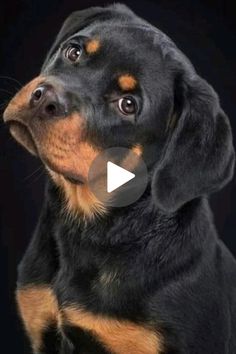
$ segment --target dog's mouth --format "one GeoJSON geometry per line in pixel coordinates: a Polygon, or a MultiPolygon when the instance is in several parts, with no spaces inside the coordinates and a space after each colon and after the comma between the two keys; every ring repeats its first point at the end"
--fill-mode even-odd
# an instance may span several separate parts
{"type": "Polygon", "coordinates": [[[64,177],[64,179],[73,184],[78,185],[82,185],[86,183],[86,181],[84,177],[82,175],[73,173],[73,171],[63,171],[60,169],[46,157],[44,157],[43,160],[47,170],[49,170],[49,172],[53,172],[56,173],[56,174],[64,177]]]}
{"type": "Polygon", "coordinates": [[[23,123],[16,120],[12,120],[7,122],[11,135],[22,145],[31,153],[36,156],[38,156],[38,150],[32,135],[28,127],[23,123]]]}
{"type": "Polygon", "coordinates": [[[39,151],[32,134],[30,130],[27,125],[23,123],[16,120],[12,120],[7,122],[11,134],[16,140],[19,143],[24,147],[32,154],[36,156],[40,156],[43,162],[48,169],[64,177],[68,181],[73,184],[80,185],[85,183],[83,176],[76,174],[71,171],[61,171],[61,169],[56,166],[56,164],[51,162],[50,158],[45,156],[41,157],[39,151]]]}

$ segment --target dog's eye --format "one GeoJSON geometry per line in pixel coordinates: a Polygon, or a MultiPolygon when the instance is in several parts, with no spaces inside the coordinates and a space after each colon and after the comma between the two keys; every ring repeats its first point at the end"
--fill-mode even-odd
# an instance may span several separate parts
{"type": "Polygon", "coordinates": [[[65,57],[70,61],[74,63],[78,62],[78,60],[79,60],[82,53],[82,49],[81,46],[78,45],[74,46],[76,45],[70,45],[65,51],[65,57]]]}
{"type": "Polygon", "coordinates": [[[122,114],[123,113],[125,115],[132,115],[136,113],[137,109],[137,105],[135,100],[131,97],[124,97],[118,100],[118,107],[122,114]]]}

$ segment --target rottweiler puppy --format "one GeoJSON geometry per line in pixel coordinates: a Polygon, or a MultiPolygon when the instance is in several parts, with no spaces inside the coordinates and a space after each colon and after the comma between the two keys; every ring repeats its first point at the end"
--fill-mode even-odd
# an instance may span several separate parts
{"type": "Polygon", "coordinates": [[[17,298],[18,307],[34,353],[119,354],[236,354],[236,262],[217,235],[208,201],[208,195],[220,189],[233,178],[234,154],[230,124],[220,105],[218,97],[213,88],[197,74],[191,63],[169,38],[159,30],[137,16],[124,5],[117,4],[106,7],[96,7],[72,13],[63,25],[46,59],[39,76],[22,88],[10,102],[4,114],[4,120],[9,125],[11,133],[30,153],[39,157],[45,165],[48,175],[44,206],[31,242],[19,267],[17,298]],[[144,194],[133,204],[119,208],[108,207],[99,201],[91,191],[87,182],[89,167],[101,151],[111,147],[124,147],[128,149],[137,149],[148,167],[148,183],[144,194]]]}

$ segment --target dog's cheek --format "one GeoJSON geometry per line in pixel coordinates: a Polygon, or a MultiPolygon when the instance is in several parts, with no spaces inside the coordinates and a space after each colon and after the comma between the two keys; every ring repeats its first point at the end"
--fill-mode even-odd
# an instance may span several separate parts
{"type": "Polygon", "coordinates": [[[86,179],[90,165],[97,155],[99,151],[88,142],[84,141],[84,135],[86,130],[85,123],[85,119],[77,113],[74,113],[69,116],[47,122],[43,122],[34,130],[35,132],[34,137],[37,143],[41,158],[47,165],[47,161],[52,168],[59,172],[64,173],[68,172],[82,176],[86,179]]]}
{"type": "Polygon", "coordinates": [[[68,181],[61,175],[49,169],[48,170],[50,175],[55,184],[59,187],[62,192],[64,203],[65,208],[63,208],[68,214],[74,217],[82,216],[89,219],[93,219],[95,216],[102,215],[106,215],[107,211],[106,207],[100,202],[90,190],[88,184],[80,185],[76,185],[68,181]]]}

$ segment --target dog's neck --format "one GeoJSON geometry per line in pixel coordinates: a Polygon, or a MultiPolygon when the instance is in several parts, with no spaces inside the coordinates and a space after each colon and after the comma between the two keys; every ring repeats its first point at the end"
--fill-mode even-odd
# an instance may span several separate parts
{"type": "Polygon", "coordinates": [[[148,192],[135,204],[126,208],[117,209],[108,216],[103,218],[85,222],[84,219],[78,220],[69,220],[60,210],[61,206],[58,191],[54,186],[50,185],[48,193],[49,199],[43,211],[49,215],[52,231],[53,237],[56,242],[56,253],[58,260],[63,259],[64,271],[69,268],[75,277],[85,276],[87,280],[91,278],[91,269],[93,274],[111,274],[117,267],[116,263],[118,258],[121,276],[125,274],[126,279],[132,283],[131,292],[148,288],[150,284],[162,285],[169,279],[174,279],[193,268],[197,269],[204,253],[214,252],[216,244],[216,233],[211,218],[208,202],[202,199],[193,201],[174,214],[166,215],[157,210],[152,201],[151,194],[148,192]],[[134,270],[136,275],[133,275],[134,270]]]}
{"type": "Polygon", "coordinates": [[[188,242],[192,240],[193,244],[201,243],[206,236],[201,232],[204,223],[205,230],[209,230],[208,234],[214,234],[215,230],[212,220],[212,214],[207,200],[200,198],[190,202],[175,213],[169,214],[165,214],[157,209],[152,198],[150,188],[148,188],[143,196],[135,203],[127,207],[110,209],[109,214],[92,219],[87,220],[83,217],[73,218],[62,207],[60,194],[55,186],[50,182],[48,187],[50,203],[51,207],[55,209],[55,215],[59,216],[58,222],[62,225],[65,230],[73,229],[79,240],[83,240],[89,243],[103,246],[116,246],[149,242],[149,239],[155,239],[156,244],[170,242],[188,242]]]}

